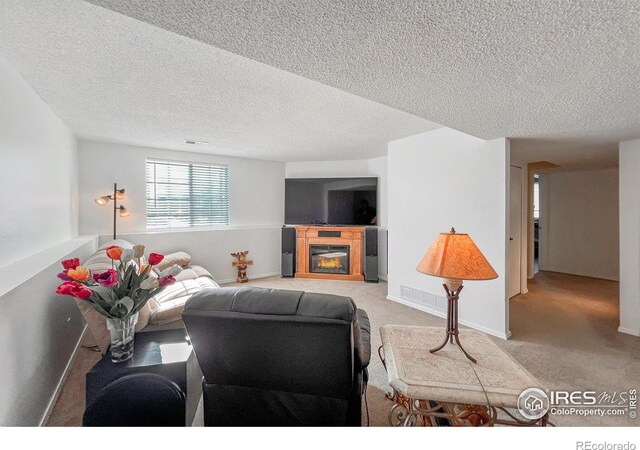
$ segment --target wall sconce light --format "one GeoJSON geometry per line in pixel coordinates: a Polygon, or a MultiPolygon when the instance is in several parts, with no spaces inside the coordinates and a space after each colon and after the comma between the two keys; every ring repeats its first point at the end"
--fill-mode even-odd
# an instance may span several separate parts
{"type": "Polygon", "coordinates": [[[116,223],[118,211],[121,218],[122,217],[128,217],[130,214],[126,208],[122,205],[117,205],[117,201],[125,199],[125,188],[118,189],[117,185],[118,184],[114,183],[114,189],[113,194],[106,195],[95,198],[94,201],[97,205],[102,207],[107,205],[112,200],[114,204],[113,213],[113,239],[116,240],[116,223]]]}

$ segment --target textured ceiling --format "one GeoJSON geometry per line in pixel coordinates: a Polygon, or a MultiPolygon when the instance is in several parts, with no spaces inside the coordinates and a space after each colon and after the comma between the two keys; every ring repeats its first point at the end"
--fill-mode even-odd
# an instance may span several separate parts
{"type": "Polygon", "coordinates": [[[546,140],[534,139],[511,140],[511,160],[520,163],[526,163],[546,161],[559,166],[548,170],[559,171],[589,170],[618,167],[618,145],[605,143],[600,144],[592,142],[586,143],[568,139],[550,139],[546,140]]]}
{"type": "Polygon", "coordinates": [[[433,129],[438,125],[412,115],[214,47],[79,0],[0,0],[0,50],[59,116],[80,136],[134,144],[282,161],[353,159],[386,154],[387,141],[433,129]],[[208,146],[183,144],[184,139],[210,141],[208,146]]]}
{"type": "Polygon", "coordinates": [[[192,38],[399,109],[485,139],[501,137],[526,138],[524,147],[553,149],[561,152],[566,147],[554,145],[562,141],[585,151],[616,150],[616,142],[640,136],[640,3],[636,0],[503,0],[483,1],[295,0],[263,0],[258,2],[229,0],[88,0],[94,3],[192,38]]]}

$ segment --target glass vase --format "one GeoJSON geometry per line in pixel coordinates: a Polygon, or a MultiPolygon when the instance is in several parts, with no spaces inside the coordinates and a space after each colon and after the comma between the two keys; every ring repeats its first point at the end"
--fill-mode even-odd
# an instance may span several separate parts
{"type": "Polygon", "coordinates": [[[118,363],[126,361],[132,358],[134,349],[134,341],[135,329],[138,319],[138,313],[122,319],[107,318],[107,328],[109,329],[111,338],[111,359],[114,363],[118,363]]]}

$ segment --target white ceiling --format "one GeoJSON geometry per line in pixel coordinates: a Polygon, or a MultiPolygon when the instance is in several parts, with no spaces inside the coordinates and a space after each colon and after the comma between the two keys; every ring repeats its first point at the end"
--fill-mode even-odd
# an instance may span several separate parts
{"type": "Polygon", "coordinates": [[[640,136],[640,1],[490,0],[464,2],[363,0],[262,0],[258,2],[229,0],[89,0],[105,9],[79,0],[0,0],[0,49],[71,128],[81,135],[140,144],[279,160],[350,159],[384,155],[387,141],[437,127],[431,120],[482,138],[511,137],[514,149],[534,161],[537,154],[563,160],[566,167],[584,168],[615,164],[618,141],[640,136]],[[180,143],[186,138],[211,141],[210,147],[196,147],[180,143]]]}
{"type": "Polygon", "coordinates": [[[388,141],[436,128],[437,124],[317,82],[234,54],[99,7],[78,0],[0,0],[0,50],[59,116],[79,136],[141,145],[283,161],[354,159],[386,154],[388,141]],[[184,139],[210,141],[208,146],[183,144],[184,139]]]}
{"type": "Polygon", "coordinates": [[[560,167],[544,170],[561,171],[589,170],[618,167],[618,145],[606,143],[599,144],[592,142],[587,143],[568,139],[519,139],[511,141],[511,162],[520,163],[541,162],[545,161],[555,164],[560,167]]]}
{"type": "Polygon", "coordinates": [[[617,0],[579,1],[555,0],[412,1],[366,0],[262,0],[258,3],[232,0],[88,0],[95,3],[186,36],[344,90],[485,139],[501,137],[526,138],[525,146],[562,153],[566,147],[554,145],[560,142],[599,155],[606,146],[608,158],[615,153],[618,141],[640,136],[640,2],[617,0]]]}

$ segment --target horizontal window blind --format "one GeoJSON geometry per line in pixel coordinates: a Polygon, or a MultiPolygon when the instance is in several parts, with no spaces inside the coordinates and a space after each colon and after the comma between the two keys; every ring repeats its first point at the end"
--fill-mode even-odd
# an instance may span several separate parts
{"type": "Polygon", "coordinates": [[[215,165],[147,159],[146,168],[146,184],[147,228],[174,228],[193,227],[211,225],[229,225],[229,180],[228,167],[220,165],[215,165]]]}

